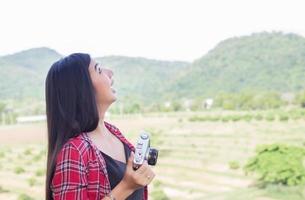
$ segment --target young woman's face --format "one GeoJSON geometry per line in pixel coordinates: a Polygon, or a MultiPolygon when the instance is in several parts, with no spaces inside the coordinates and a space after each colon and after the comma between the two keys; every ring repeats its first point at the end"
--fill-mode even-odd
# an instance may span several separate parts
{"type": "Polygon", "coordinates": [[[96,99],[98,104],[106,105],[107,106],[114,102],[116,99],[115,91],[112,87],[112,86],[114,82],[113,76],[113,72],[109,69],[104,68],[101,64],[96,61],[92,59],[91,60],[89,67],[89,72],[93,85],[94,88],[96,92],[96,99]]]}

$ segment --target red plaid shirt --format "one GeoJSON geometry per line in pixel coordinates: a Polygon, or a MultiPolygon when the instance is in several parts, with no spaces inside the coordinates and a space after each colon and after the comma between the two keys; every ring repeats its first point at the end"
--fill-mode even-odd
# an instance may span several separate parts
{"type": "MultiPolygon", "coordinates": [[[[55,171],[51,184],[51,188],[54,200],[76,200],[74,199],[83,200],[100,200],[106,196],[106,194],[110,193],[111,189],[106,168],[106,163],[98,148],[94,145],[86,133],[82,133],[78,136],[70,139],[62,148],[57,157],[55,171]]],[[[106,122],[105,123],[106,127],[110,130],[111,133],[118,137],[121,141],[129,146],[132,151],[135,151],[134,147],[123,135],[118,128],[106,122]]],[[[145,186],[143,200],[148,200],[148,186],[145,186]]]]}

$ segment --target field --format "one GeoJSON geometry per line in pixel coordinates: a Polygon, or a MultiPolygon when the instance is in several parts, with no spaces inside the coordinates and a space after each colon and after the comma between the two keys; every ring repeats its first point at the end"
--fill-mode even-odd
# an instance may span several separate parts
{"type": "MultiPolygon", "coordinates": [[[[246,176],[242,168],[245,163],[255,152],[255,147],[259,144],[267,144],[277,142],[299,145],[304,145],[305,139],[305,120],[301,118],[278,120],[267,120],[263,118],[231,120],[191,120],[196,116],[204,116],[216,113],[198,113],[186,112],[182,113],[161,113],[141,115],[110,116],[107,120],[117,126],[131,142],[135,143],[140,130],[148,130],[152,136],[152,146],[160,150],[158,164],[153,168],[156,173],[156,178],[149,187],[150,197],[166,196],[170,199],[180,200],[255,200],[297,200],[305,199],[305,191],[300,187],[270,186],[264,189],[260,189],[254,186],[255,180],[253,176],[246,176]]],[[[46,152],[46,123],[36,123],[34,124],[23,124],[0,127],[0,199],[43,199],[44,189],[45,158],[46,152]]]]}

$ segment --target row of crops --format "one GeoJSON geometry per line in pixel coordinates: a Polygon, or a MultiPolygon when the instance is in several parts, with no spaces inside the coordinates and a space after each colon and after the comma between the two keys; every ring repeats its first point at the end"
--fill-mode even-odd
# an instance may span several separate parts
{"type": "Polygon", "coordinates": [[[305,111],[303,110],[291,110],[289,111],[274,111],[256,112],[258,113],[253,112],[245,113],[223,114],[213,114],[205,113],[207,114],[194,115],[188,118],[188,120],[192,122],[201,121],[208,121],[215,122],[219,121],[224,122],[231,122],[244,121],[248,122],[253,121],[270,121],[268,122],[276,121],[305,120],[305,111]]]}

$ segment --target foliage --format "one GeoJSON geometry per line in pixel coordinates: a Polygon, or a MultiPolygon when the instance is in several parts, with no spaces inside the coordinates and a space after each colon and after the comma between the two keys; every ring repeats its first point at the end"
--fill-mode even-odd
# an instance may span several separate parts
{"type": "Polygon", "coordinates": [[[282,114],[279,116],[279,120],[282,121],[288,121],[289,120],[289,116],[286,114],[282,114]]]}
{"type": "Polygon", "coordinates": [[[30,186],[34,186],[37,182],[37,180],[33,177],[31,177],[27,179],[27,181],[29,185],[30,186]]]}
{"type": "MultiPolygon", "coordinates": [[[[275,92],[279,93],[296,92],[304,89],[305,81],[305,71],[303,70],[305,65],[305,41],[304,37],[294,34],[289,34],[278,32],[263,32],[252,34],[248,36],[236,37],[227,39],[219,43],[216,47],[200,58],[194,61],[190,67],[184,72],[170,88],[168,92],[176,93],[180,96],[189,96],[194,97],[200,94],[207,96],[213,96],[218,93],[239,93],[246,90],[256,92],[275,92]]],[[[226,106],[231,107],[230,102],[226,102],[226,106]]]]}
{"type": "Polygon", "coordinates": [[[23,193],[18,196],[18,200],[33,200],[35,199],[30,196],[26,194],[23,193]]]}
{"type": "Polygon", "coordinates": [[[5,152],[4,151],[0,151],[0,158],[4,158],[5,156],[5,152]]]}
{"type": "Polygon", "coordinates": [[[266,115],[265,119],[268,121],[274,121],[275,120],[275,116],[274,115],[270,113],[271,114],[266,115]]]}
{"type": "Polygon", "coordinates": [[[240,167],[240,165],[238,161],[230,161],[229,164],[230,169],[234,169],[233,170],[241,168],[240,167]]]}
{"type": "Polygon", "coordinates": [[[279,184],[292,186],[301,185],[305,185],[305,168],[303,163],[305,156],[305,149],[302,147],[285,145],[283,144],[273,144],[267,145],[258,146],[256,152],[257,152],[256,156],[255,156],[248,160],[248,161],[244,168],[246,173],[253,173],[258,175],[258,183],[264,186],[270,184],[279,184]]]}
{"type": "Polygon", "coordinates": [[[24,150],[24,155],[31,155],[32,153],[32,148],[28,147],[28,148],[24,150]]]}
{"type": "Polygon", "coordinates": [[[46,170],[44,169],[38,169],[35,171],[35,175],[38,176],[43,176],[46,172],[46,170]]]}
{"type": "Polygon", "coordinates": [[[14,172],[17,174],[24,173],[25,172],[24,168],[23,168],[19,166],[17,166],[16,168],[15,166],[14,172]]]}
{"type": "Polygon", "coordinates": [[[216,97],[215,102],[215,106],[228,110],[252,110],[267,109],[271,109],[278,108],[284,105],[284,101],[282,101],[280,96],[278,93],[272,92],[252,92],[246,91],[248,92],[234,93],[222,93],[217,96],[216,97]]]}
{"type": "Polygon", "coordinates": [[[155,200],[169,200],[169,198],[165,193],[162,188],[162,183],[159,181],[154,181],[154,188],[151,194],[152,198],[155,200]]]}
{"type": "Polygon", "coordinates": [[[303,108],[305,108],[305,91],[301,91],[303,92],[299,92],[296,97],[295,99],[295,103],[302,107],[303,108]]]}
{"type": "Polygon", "coordinates": [[[0,193],[10,192],[8,191],[10,190],[5,189],[0,185],[0,193]]]}

